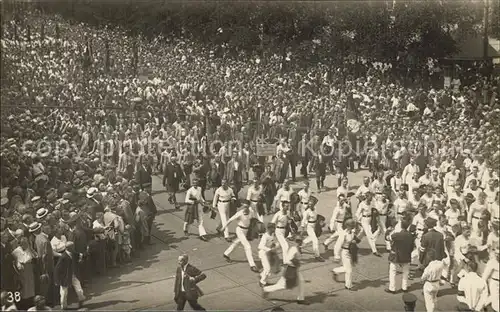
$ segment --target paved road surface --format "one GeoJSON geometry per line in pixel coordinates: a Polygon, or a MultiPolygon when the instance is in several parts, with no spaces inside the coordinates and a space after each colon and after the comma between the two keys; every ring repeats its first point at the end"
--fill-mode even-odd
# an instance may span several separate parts
{"type": "MultiPolygon", "coordinates": [[[[242,247],[238,247],[232,254],[233,263],[226,263],[221,255],[229,245],[224,239],[217,236],[215,229],[219,221],[207,219],[205,226],[210,237],[210,242],[202,242],[193,234],[189,237],[184,237],[182,229],[183,211],[175,211],[168,202],[159,177],[154,177],[153,190],[154,198],[159,210],[154,231],[154,244],[142,252],[140,258],[134,260],[132,264],[116,269],[103,276],[93,279],[87,290],[90,297],[85,306],[91,310],[174,310],[173,287],[177,256],[184,253],[189,254],[191,263],[206,273],[207,279],[199,284],[205,294],[198,302],[208,310],[244,310],[265,311],[279,305],[287,311],[297,310],[336,311],[403,311],[402,294],[393,295],[383,292],[388,283],[388,263],[382,236],[378,242],[379,250],[382,254],[381,258],[373,256],[365,239],[360,245],[360,260],[354,271],[353,278],[357,291],[351,292],[344,289],[343,279],[338,283],[332,279],[331,269],[340,264],[333,263],[332,250],[325,252],[320,244],[322,254],[326,261],[321,263],[314,261],[311,243],[304,250],[302,270],[305,280],[305,296],[310,305],[302,306],[295,304],[296,293],[292,290],[273,293],[266,299],[262,299],[258,274],[251,272],[242,247]]],[[[335,189],[331,188],[326,192],[315,194],[319,199],[318,212],[329,219],[333,208],[336,203],[335,189]]],[[[457,299],[447,284],[441,289],[438,307],[442,311],[453,311],[457,299]]],[[[416,279],[410,282],[410,289],[418,298],[417,311],[425,311],[420,281],[416,279]]],[[[361,183],[366,171],[348,174],[351,185],[354,189],[361,183]]],[[[330,175],[324,184],[330,187],[337,187],[337,178],[330,175]]],[[[254,258],[259,265],[256,245],[258,241],[252,243],[254,254],[254,258]]],[[[207,199],[211,199],[214,192],[207,192],[207,199]]],[[[178,200],[183,200],[184,193],[178,195],[178,200]]],[[[319,241],[324,241],[327,234],[323,234],[319,241]]],[[[239,195],[246,194],[246,187],[239,195]]],[[[196,232],[197,228],[193,227],[190,232],[196,232]]],[[[273,277],[270,282],[276,281],[278,277],[273,277]]],[[[234,223],[229,230],[234,232],[234,223]]],[[[311,187],[316,184],[311,179],[311,187]]],[[[300,187],[300,182],[293,186],[300,187]]],[[[187,304],[186,311],[191,308],[187,304]]]]}

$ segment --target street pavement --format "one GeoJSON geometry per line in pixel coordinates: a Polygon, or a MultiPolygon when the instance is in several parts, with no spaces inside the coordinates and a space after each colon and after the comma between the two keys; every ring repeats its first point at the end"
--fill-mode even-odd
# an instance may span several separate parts
{"type": "MultiPolygon", "coordinates": [[[[325,251],[321,244],[329,233],[324,233],[320,239],[320,251],[326,262],[315,262],[311,243],[304,248],[301,270],[305,280],[305,294],[308,305],[296,305],[296,290],[286,290],[270,294],[267,299],[262,298],[262,292],[258,283],[260,275],[251,272],[241,245],[231,254],[232,263],[227,263],[221,255],[230,244],[217,235],[216,228],[220,219],[212,220],[205,216],[204,221],[210,239],[207,243],[198,239],[196,225],[190,228],[191,236],[185,237],[182,230],[184,209],[176,211],[168,202],[168,197],[161,184],[161,177],[154,176],[153,181],[153,192],[158,211],[153,232],[153,245],[147,247],[131,264],[112,270],[105,275],[93,278],[86,291],[89,296],[86,306],[89,310],[132,310],[145,311],[175,310],[176,305],[173,301],[173,288],[178,255],[189,254],[190,262],[206,274],[208,278],[199,284],[204,294],[199,300],[200,304],[208,310],[239,310],[268,311],[274,307],[280,306],[286,311],[300,310],[331,311],[403,311],[402,293],[393,295],[383,291],[388,286],[388,264],[383,237],[379,237],[378,245],[382,258],[372,255],[365,238],[360,244],[360,253],[359,262],[354,269],[353,280],[356,291],[352,292],[344,289],[343,276],[339,276],[339,282],[334,282],[331,269],[341,264],[334,263],[332,250],[325,251]]],[[[336,201],[337,178],[331,175],[325,180],[328,191],[314,194],[319,200],[317,210],[329,220],[336,201]]],[[[456,305],[456,296],[447,283],[440,290],[438,306],[439,311],[453,311],[456,305]]],[[[410,280],[410,290],[418,298],[416,311],[425,311],[425,307],[419,279],[410,280]]],[[[350,185],[354,190],[361,184],[363,176],[368,175],[367,170],[349,174],[350,185]]],[[[260,265],[257,250],[258,240],[251,242],[255,262],[260,265]]],[[[209,201],[213,196],[213,191],[207,191],[206,196],[209,201]]],[[[179,202],[184,202],[184,192],[177,197],[179,202]]],[[[239,193],[240,197],[246,196],[246,187],[239,193]]],[[[301,185],[300,180],[292,186],[298,189],[301,185]]],[[[274,276],[268,282],[275,282],[280,276],[274,276]]],[[[315,191],[315,180],[311,179],[311,187],[315,191]]],[[[397,288],[401,283],[400,274],[397,279],[397,288]]],[[[235,223],[228,228],[234,233],[235,223]]],[[[266,216],[265,221],[270,221],[271,216],[266,216]]],[[[353,199],[353,208],[358,204],[353,199]]],[[[191,310],[187,303],[186,310],[191,310]]]]}

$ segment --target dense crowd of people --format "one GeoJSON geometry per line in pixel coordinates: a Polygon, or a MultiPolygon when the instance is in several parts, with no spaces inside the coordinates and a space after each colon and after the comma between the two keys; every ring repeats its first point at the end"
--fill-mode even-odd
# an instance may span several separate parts
{"type": "MultiPolygon", "coordinates": [[[[415,225],[417,254],[426,254],[425,232],[437,226],[447,237],[446,254],[436,255],[438,260],[448,259],[445,275],[453,285],[466,262],[471,272],[478,252],[463,252],[462,247],[470,245],[483,252],[477,261],[498,261],[498,124],[500,109],[498,98],[499,77],[480,79],[468,86],[454,89],[434,89],[420,81],[402,81],[394,66],[369,60],[346,60],[333,69],[325,65],[303,68],[293,66],[293,55],[289,54],[284,63],[281,57],[241,59],[215,57],[210,50],[192,42],[158,38],[152,41],[132,38],[120,30],[68,24],[44,18],[44,32],[12,24],[3,31],[2,56],[9,72],[2,85],[1,145],[2,283],[2,306],[14,302],[21,309],[45,305],[67,307],[68,287],[73,286],[81,306],[85,298],[81,285],[95,274],[102,274],[109,268],[127,262],[149,242],[156,208],[151,196],[152,175],[159,172],[165,175],[164,184],[171,193],[170,201],[178,208],[175,193],[200,186],[202,192],[185,196],[188,204],[205,201],[205,189],[231,186],[236,198],[253,171],[256,190],[263,184],[262,197],[255,197],[255,202],[262,202],[258,215],[283,210],[291,200],[288,179],[296,180],[296,167],[301,163],[300,176],[315,174],[317,190],[322,192],[327,171],[338,173],[338,204],[329,227],[333,234],[328,242],[337,239],[335,254],[344,265],[334,272],[352,273],[352,260],[345,250],[357,237],[351,233],[359,220],[376,257],[375,239],[380,234],[415,225]],[[356,195],[361,200],[356,215],[350,214],[348,184],[347,171],[367,166],[372,172],[356,195]],[[278,146],[270,166],[257,152],[256,138],[278,146]],[[134,47],[139,47],[139,78],[133,75],[134,47]],[[372,208],[378,211],[381,231],[372,230],[372,208]],[[387,213],[398,222],[385,221],[387,213]]],[[[493,301],[498,292],[498,263],[495,278],[484,272],[493,301]]],[[[318,239],[305,222],[304,227],[320,261],[318,239]]],[[[308,206],[304,203],[303,220],[315,218],[308,206]]],[[[431,258],[418,261],[425,276],[431,258]]],[[[425,298],[429,312],[437,297],[430,295],[425,298]]],[[[309,202],[310,191],[307,187],[300,202],[309,202]]],[[[279,238],[277,245],[287,252],[286,240],[279,238]]],[[[268,270],[262,274],[261,284],[265,286],[268,270]]],[[[424,292],[435,293],[432,286],[424,286],[424,292]]],[[[346,277],[346,288],[352,289],[351,279],[346,277]]]]}

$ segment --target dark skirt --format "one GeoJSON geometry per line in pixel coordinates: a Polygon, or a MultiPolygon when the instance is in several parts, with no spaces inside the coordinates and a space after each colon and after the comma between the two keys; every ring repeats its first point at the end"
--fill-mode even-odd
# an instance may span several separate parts
{"type": "Polygon", "coordinates": [[[192,224],[194,221],[195,220],[199,220],[199,217],[198,204],[190,204],[192,205],[188,205],[185,212],[185,217],[184,221],[188,223],[188,224],[192,224]]]}
{"type": "Polygon", "coordinates": [[[179,192],[179,182],[176,183],[174,182],[170,183],[167,183],[166,188],[167,192],[171,193],[175,193],[179,192]]]}

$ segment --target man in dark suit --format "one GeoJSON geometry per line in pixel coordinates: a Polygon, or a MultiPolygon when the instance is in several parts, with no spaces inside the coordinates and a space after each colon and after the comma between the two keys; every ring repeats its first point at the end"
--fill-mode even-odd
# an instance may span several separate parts
{"type": "Polygon", "coordinates": [[[214,160],[211,165],[211,169],[210,176],[212,187],[216,188],[215,189],[219,188],[222,184],[221,182],[222,182],[225,172],[225,166],[221,159],[219,155],[216,155],[214,160]]]}
{"type": "MultiPolygon", "coordinates": [[[[87,252],[87,248],[89,241],[89,237],[91,234],[86,231],[82,226],[78,216],[73,216],[68,222],[69,230],[66,234],[67,240],[69,242],[73,242],[73,247],[75,250],[75,252],[86,256],[87,252]]],[[[85,282],[89,278],[87,270],[87,260],[85,257],[83,260],[78,262],[78,268],[74,274],[81,280],[85,282]]]]}
{"type": "Polygon", "coordinates": [[[45,225],[38,229],[35,233],[35,245],[37,253],[41,262],[40,279],[41,283],[40,288],[40,292],[47,300],[47,302],[51,307],[54,303],[54,297],[52,284],[53,282],[54,265],[54,261],[53,252],[51,244],[49,240],[49,235],[51,231],[51,227],[49,225],[45,225]]]}
{"type": "Polygon", "coordinates": [[[0,287],[2,291],[8,291],[13,292],[18,289],[18,284],[19,278],[14,267],[14,258],[12,255],[12,248],[9,242],[9,229],[5,229],[1,234],[1,252],[0,250],[1,262],[0,287]]]}
{"type": "Polygon", "coordinates": [[[167,188],[167,192],[170,194],[168,200],[171,204],[175,205],[175,209],[179,209],[179,206],[176,200],[176,194],[179,190],[179,186],[184,174],[182,168],[177,162],[177,156],[172,155],[169,162],[165,165],[164,172],[163,182],[163,186],[167,188]]]}
{"type": "Polygon", "coordinates": [[[308,145],[308,139],[307,134],[303,134],[302,137],[302,141],[301,139],[298,143],[298,158],[299,158],[301,162],[301,166],[300,171],[301,175],[307,179],[308,177],[308,166],[309,162],[311,159],[312,155],[311,150],[308,145]]]}
{"type": "Polygon", "coordinates": [[[152,169],[148,161],[147,157],[143,156],[139,165],[135,174],[135,179],[139,186],[141,190],[143,190],[151,194],[152,188],[152,169]]]}
{"type": "Polygon", "coordinates": [[[431,218],[427,218],[425,222],[428,229],[427,233],[423,234],[420,245],[420,263],[424,269],[430,262],[426,254],[430,249],[434,250],[436,260],[443,260],[446,256],[445,250],[444,235],[436,230],[434,229],[437,224],[437,220],[431,218]]]}
{"type": "Polygon", "coordinates": [[[174,300],[177,304],[177,310],[180,311],[184,310],[186,300],[194,311],[206,311],[198,302],[198,298],[203,295],[202,291],[196,284],[206,279],[206,275],[196,268],[188,263],[189,259],[187,255],[181,255],[178,259],[179,266],[176,272],[176,277],[174,287],[174,300]]]}
{"type": "Polygon", "coordinates": [[[398,267],[402,268],[402,288],[403,292],[407,291],[410,270],[411,254],[415,245],[415,237],[407,230],[411,223],[409,219],[402,219],[401,226],[402,230],[399,232],[393,233],[390,238],[391,243],[391,252],[389,256],[390,265],[389,266],[389,288],[384,291],[394,294],[397,292],[395,287],[396,281],[396,276],[398,267]]]}
{"type": "Polygon", "coordinates": [[[85,297],[79,280],[75,275],[77,264],[81,260],[82,255],[76,252],[74,243],[68,241],[66,244],[66,249],[59,259],[54,270],[54,279],[55,285],[60,287],[60,296],[61,310],[65,310],[68,308],[67,301],[69,287],[73,286],[77,295],[79,303],[79,308],[82,308],[85,297]]]}
{"type": "Polygon", "coordinates": [[[224,178],[227,180],[229,184],[234,185],[233,191],[234,190],[236,196],[237,196],[242,186],[242,164],[240,160],[238,158],[238,154],[235,150],[232,154],[232,159],[227,162],[225,170],[224,178]]]}

